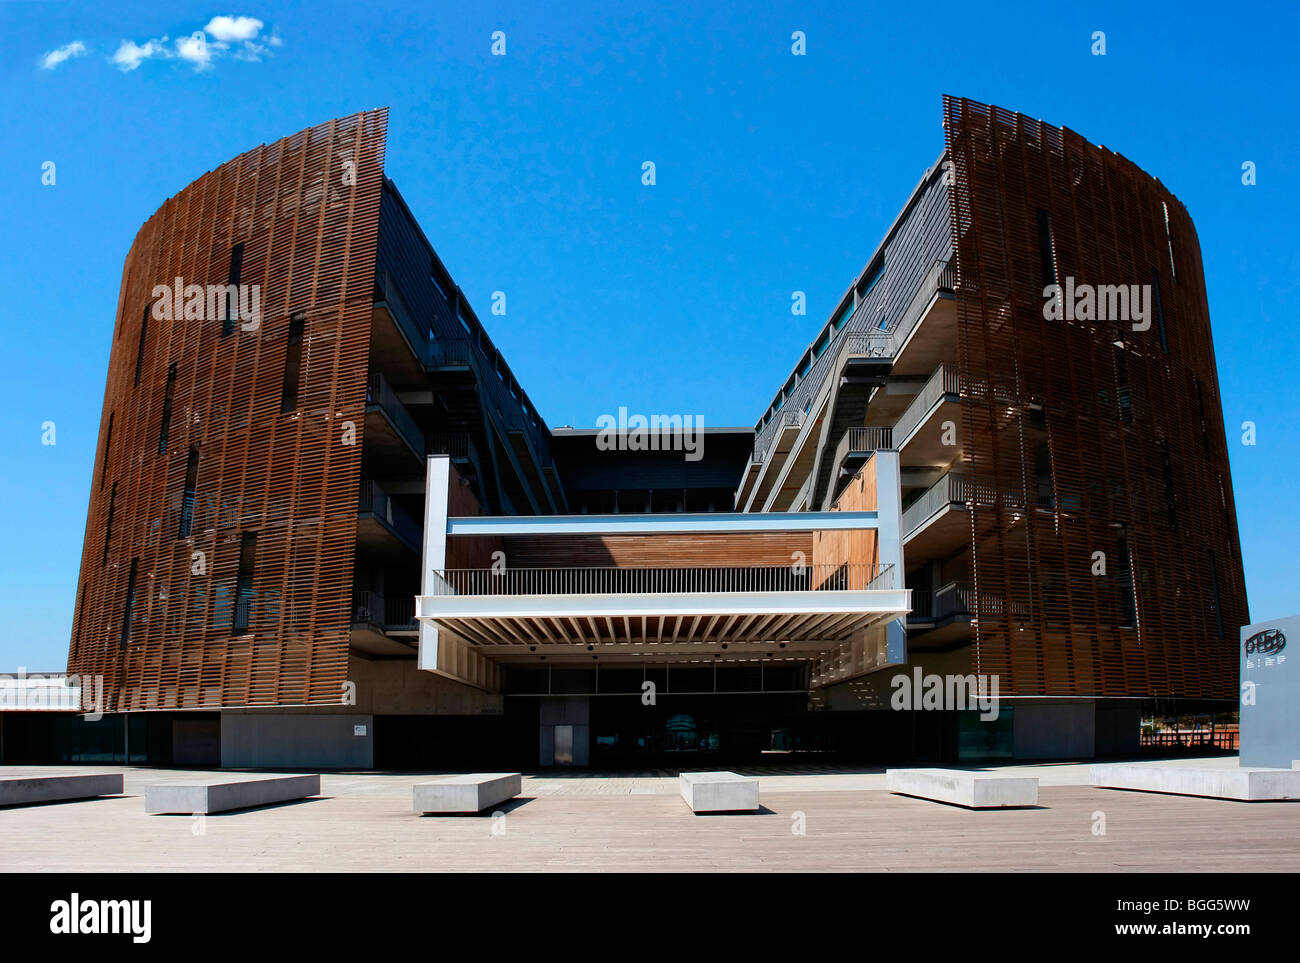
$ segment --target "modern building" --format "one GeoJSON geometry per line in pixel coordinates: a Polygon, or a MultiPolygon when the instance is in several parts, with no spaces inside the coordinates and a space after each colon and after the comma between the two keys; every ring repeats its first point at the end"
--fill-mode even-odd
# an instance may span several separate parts
{"type": "MultiPolygon", "coordinates": [[[[1235,709],[1238,629],[1249,621],[1203,272],[1195,228],[1177,198],[1126,159],[1067,130],[968,100],[944,98],[944,148],[752,429],[708,429],[629,417],[612,430],[549,429],[384,171],[386,110],[347,116],[236,157],[175,195],[141,228],[124,267],[91,494],[68,672],[103,679],[105,722],[123,733],[111,751],[133,761],[283,766],[699,765],[819,752],[841,761],[1086,757],[1136,750],[1144,708],[1235,709]],[[896,707],[897,676],[997,679],[998,718],[948,704],[896,707]]],[[[6,744],[37,744],[21,730],[39,720],[3,719],[6,744]]]]}

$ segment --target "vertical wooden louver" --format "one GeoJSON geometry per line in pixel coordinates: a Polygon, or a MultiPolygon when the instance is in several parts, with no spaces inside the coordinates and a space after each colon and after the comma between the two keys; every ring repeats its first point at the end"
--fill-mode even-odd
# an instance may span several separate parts
{"type": "Polygon", "coordinates": [[[1189,215],[1172,194],[1129,161],[1066,130],[967,99],[944,98],[944,121],[952,172],[951,222],[958,266],[959,359],[968,460],[976,671],[999,674],[1003,694],[1237,698],[1236,628],[1249,620],[1199,243],[1189,215]],[[1134,332],[1129,322],[1045,320],[1043,286],[1068,277],[1089,285],[1153,285],[1150,329],[1134,332]],[[1102,552],[1107,574],[1093,572],[1102,552]],[[1051,257],[1057,279],[1044,277],[1051,257]]]}
{"type": "Polygon", "coordinates": [[[241,155],[203,176],[166,202],[142,227],[127,256],[102,416],[96,479],[106,470],[108,485],[93,485],[81,568],[84,585],[68,671],[103,676],[108,710],[338,703],[346,677],[349,619],[369,342],[387,117],[383,108],[334,120],[241,155]],[[150,319],[146,339],[140,329],[156,284],[225,285],[237,272],[239,284],[260,286],[261,324],[224,324],[222,314],[186,319],[178,304],[174,320],[150,319]],[[283,411],[286,358],[295,314],[302,330],[295,406],[283,411]],[[245,548],[248,630],[235,618],[242,544],[245,548]],[[107,563],[100,565],[111,489],[117,492],[107,563]],[[167,425],[162,425],[169,367],[176,366],[167,425]],[[137,558],[134,602],[125,604],[133,560],[137,558]],[[192,502],[187,497],[187,472],[197,463],[192,502]]]}

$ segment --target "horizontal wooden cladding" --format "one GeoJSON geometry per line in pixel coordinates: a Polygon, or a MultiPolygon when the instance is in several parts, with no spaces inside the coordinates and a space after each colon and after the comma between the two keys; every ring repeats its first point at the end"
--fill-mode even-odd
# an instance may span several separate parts
{"type": "MultiPolygon", "coordinates": [[[[880,565],[878,532],[873,529],[856,530],[816,532],[811,559],[815,566],[834,566],[848,563],[875,566],[880,565]]],[[[868,460],[851,480],[835,502],[832,510],[845,511],[873,511],[877,509],[876,460],[872,458],[868,460]]]]}
{"type": "Polygon", "coordinates": [[[126,261],[107,379],[68,671],[103,676],[108,710],[338,703],[347,677],[349,617],[364,418],[369,336],[387,115],[378,109],[337,119],[252,150],[218,167],[170,198],[140,229],[126,261]],[[208,317],[147,318],[156,284],[226,285],[238,261],[238,284],[260,289],[260,323],[208,317]],[[192,451],[198,455],[191,506],[184,493],[192,451]],[[301,350],[296,365],[289,358],[292,316],[301,350]],[[244,606],[236,617],[237,588],[247,563],[244,606]],[[286,371],[295,371],[294,392],[286,393],[286,371]],[[125,631],[132,571],[135,591],[125,631]]]}
{"type": "Polygon", "coordinates": [[[785,566],[800,559],[807,564],[812,558],[813,542],[811,533],[788,533],[776,533],[615,536],[508,536],[502,540],[506,566],[513,568],[551,567],[660,567],[665,568],[759,566],[785,566]]]}
{"type": "Polygon", "coordinates": [[[1087,142],[1075,132],[970,100],[944,98],[945,129],[953,170],[952,227],[958,262],[958,364],[963,390],[966,471],[996,495],[971,505],[970,518],[975,671],[999,675],[1003,694],[1237,698],[1236,628],[1247,622],[1246,596],[1199,244],[1188,212],[1162,185],[1123,157],[1087,142]],[[1134,329],[1132,316],[1084,322],[1044,318],[1044,286],[1069,278],[1077,285],[1150,285],[1152,293],[1147,330],[1134,329]]]}

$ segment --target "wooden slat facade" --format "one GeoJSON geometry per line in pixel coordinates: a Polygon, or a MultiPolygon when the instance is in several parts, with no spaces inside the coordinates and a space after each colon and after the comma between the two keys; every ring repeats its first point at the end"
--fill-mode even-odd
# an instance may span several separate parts
{"type": "Polygon", "coordinates": [[[958,266],[959,358],[966,440],[975,624],[974,671],[1000,675],[1002,694],[1130,696],[1237,699],[1236,627],[1248,622],[1244,579],[1199,243],[1187,210],[1162,184],[1119,155],[1091,144],[1074,132],[987,105],[950,97],[944,100],[945,135],[953,166],[952,228],[958,266]],[[1044,273],[1039,218],[1046,216],[1057,278],[1093,285],[1154,285],[1163,311],[1163,337],[1155,305],[1148,331],[1133,331],[1129,322],[1045,320],[1044,273]],[[1136,623],[1126,628],[1127,615],[1122,533],[1132,558],[1136,623]],[[1050,452],[1050,499],[1043,499],[1036,454],[1050,452]],[[1106,576],[1093,574],[1097,552],[1105,553],[1106,576]]]}
{"type": "Polygon", "coordinates": [[[387,117],[383,109],[337,119],[243,154],[208,173],[168,200],[142,227],[126,259],[110,362],[89,509],[69,672],[103,676],[109,710],[338,703],[345,682],[369,342],[387,117]],[[205,317],[172,320],[146,319],[156,284],[226,284],[236,243],[243,245],[240,284],[261,286],[261,326],[224,333],[222,320],[205,317]],[[244,533],[256,533],[248,631],[235,633],[235,596],[244,533]],[[290,316],[304,312],[297,405],[281,414],[290,316]],[[183,495],[191,447],[199,453],[190,537],[180,537],[183,495]],[[123,627],[132,568],[137,573],[128,636],[123,627]],[[159,446],[169,381],[171,397],[165,452],[159,446]]]}

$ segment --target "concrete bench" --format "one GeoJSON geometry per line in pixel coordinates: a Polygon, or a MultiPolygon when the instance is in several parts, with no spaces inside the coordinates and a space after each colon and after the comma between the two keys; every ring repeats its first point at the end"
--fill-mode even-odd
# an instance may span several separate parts
{"type": "Polygon", "coordinates": [[[1245,768],[1215,768],[1129,764],[1108,764],[1091,766],[1091,780],[1096,787],[1250,801],[1260,801],[1300,799],[1300,770],[1245,768]]]}
{"type": "Polygon", "coordinates": [[[212,814],[263,806],[306,798],[320,794],[320,775],[302,775],[236,778],[224,777],[208,781],[151,785],[145,789],[145,811],[150,814],[212,814]]]}
{"type": "Polygon", "coordinates": [[[890,792],[958,805],[968,808],[979,809],[1036,806],[1038,799],[1038,779],[1030,777],[1015,777],[959,770],[933,769],[891,769],[886,771],[887,788],[890,792]]]}
{"type": "Polygon", "coordinates": [[[27,805],[121,794],[124,786],[123,775],[119,774],[82,774],[0,778],[0,806],[27,805]]]}
{"type": "Polygon", "coordinates": [[[413,800],[415,813],[476,813],[520,795],[522,785],[521,773],[475,773],[454,776],[431,782],[413,785],[413,800]]]}
{"type": "Polygon", "coordinates": [[[679,787],[682,797],[694,813],[723,812],[752,812],[760,809],[758,779],[725,772],[683,773],[679,774],[679,787]]]}

